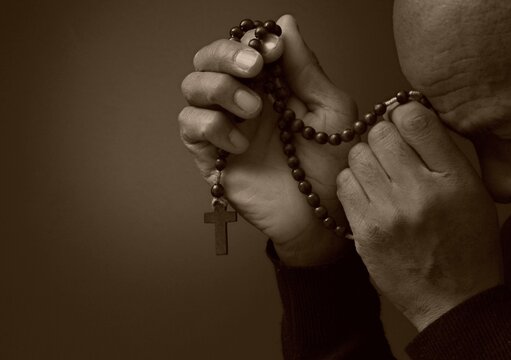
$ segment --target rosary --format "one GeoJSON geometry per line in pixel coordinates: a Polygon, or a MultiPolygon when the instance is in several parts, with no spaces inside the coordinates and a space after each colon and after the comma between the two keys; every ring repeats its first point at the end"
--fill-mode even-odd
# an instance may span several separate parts
{"type": "MultiPolygon", "coordinates": [[[[384,102],[376,104],[373,109],[353,124],[352,128],[347,128],[337,133],[327,134],[304,124],[303,120],[296,118],[295,112],[287,107],[287,101],[292,93],[286,84],[282,68],[278,62],[266,59],[267,63],[263,72],[264,92],[271,96],[274,111],[279,115],[278,126],[284,153],[287,157],[287,164],[290,168],[293,179],[297,181],[299,191],[304,195],[314,214],[322,224],[340,238],[348,237],[352,239],[352,235],[346,227],[340,226],[321,203],[319,195],[314,192],[311,184],[306,178],[306,174],[300,163],[293,140],[295,135],[300,135],[304,138],[322,145],[338,146],[343,143],[349,143],[358,135],[362,135],[386,113],[388,107],[394,104],[400,105],[412,101],[417,101],[428,108],[432,108],[427,98],[417,91],[400,91],[392,98],[384,102]]],[[[225,190],[221,182],[222,172],[226,166],[229,153],[221,149],[217,149],[217,158],[215,162],[215,167],[217,171],[217,178],[211,189],[213,212],[204,213],[204,222],[215,224],[216,255],[224,255],[228,253],[227,240],[227,223],[237,221],[237,212],[227,210],[228,201],[224,198],[225,190]]],[[[242,38],[247,32],[251,31],[255,37],[247,43],[250,47],[261,53],[265,52],[265,43],[274,41],[282,35],[282,28],[272,20],[264,22],[246,19],[230,30],[230,40],[240,42],[242,38]]]]}

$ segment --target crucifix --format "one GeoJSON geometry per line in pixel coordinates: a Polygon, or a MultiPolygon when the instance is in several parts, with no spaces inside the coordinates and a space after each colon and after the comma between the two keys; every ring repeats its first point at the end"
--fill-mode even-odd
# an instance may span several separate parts
{"type": "Polygon", "coordinates": [[[227,211],[227,206],[217,201],[214,205],[214,212],[204,213],[204,223],[215,224],[215,232],[216,254],[219,255],[226,255],[228,251],[227,223],[237,221],[237,213],[233,211],[227,211]]]}

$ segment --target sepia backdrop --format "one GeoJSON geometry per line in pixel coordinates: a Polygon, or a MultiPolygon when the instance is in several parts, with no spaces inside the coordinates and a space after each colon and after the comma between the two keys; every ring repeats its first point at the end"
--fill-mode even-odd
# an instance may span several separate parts
{"type": "MultiPolygon", "coordinates": [[[[275,19],[288,12],[297,18],[301,31],[332,80],[356,99],[361,112],[407,85],[399,69],[392,37],[392,1],[352,0],[293,1],[289,0],[236,1],[232,0],[56,1],[16,1],[1,5],[0,100],[2,170],[1,203],[0,280],[0,359],[257,359],[280,360],[280,324],[281,308],[272,268],[264,252],[266,238],[242,220],[230,227],[230,256],[215,257],[212,226],[202,224],[203,212],[210,209],[209,189],[179,139],[177,115],[186,104],[180,93],[180,82],[192,69],[192,57],[201,46],[228,35],[228,29],[244,18],[275,19]]],[[[383,299],[383,318],[387,334],[398,359],[407,359],[402,348],[415,334],[412,326],[383,299]]],[[[473,151],[465,141],[459,143],[473,158],[473,151]]],[[[511,213],[509,207],[500,206],[502,215],[511,213]]]]}

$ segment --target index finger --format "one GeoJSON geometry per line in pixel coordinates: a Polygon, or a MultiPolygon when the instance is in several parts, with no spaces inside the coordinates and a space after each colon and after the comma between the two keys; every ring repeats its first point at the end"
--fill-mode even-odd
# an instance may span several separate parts
{"type": "Polygon", "coordinates": [[[193,61],[195,69],[198,71],[220,72],[243,78],[249,78],[254,77],[261,71],[264,64],[263,58],[260,53],[248,46],[242,43],[225,39],[220,39],[200,49],[196,54],[193,61]]]}
{"type": "Polygon", "coordinates": [[[438,172],[449,172],[468,161],[449,135],[445,127],[434,113],[415,101],[403,105],[395,108],[389,115],[402,137],[417,153],[430,170],[438,172]]]}

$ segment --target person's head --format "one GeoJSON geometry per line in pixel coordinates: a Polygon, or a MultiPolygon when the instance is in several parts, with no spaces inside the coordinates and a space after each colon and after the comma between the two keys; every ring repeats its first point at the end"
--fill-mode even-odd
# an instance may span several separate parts
{"type": "Polygon", "coordinates": [[[511,0],[394,0],[394,34],[400,62],[404,74],[414,88],[423,92],[429,99],[443,120],[449,127],[472,140],[478,152],[484,181],[488,189],[497,201],[511,202],[511,0]]]}

